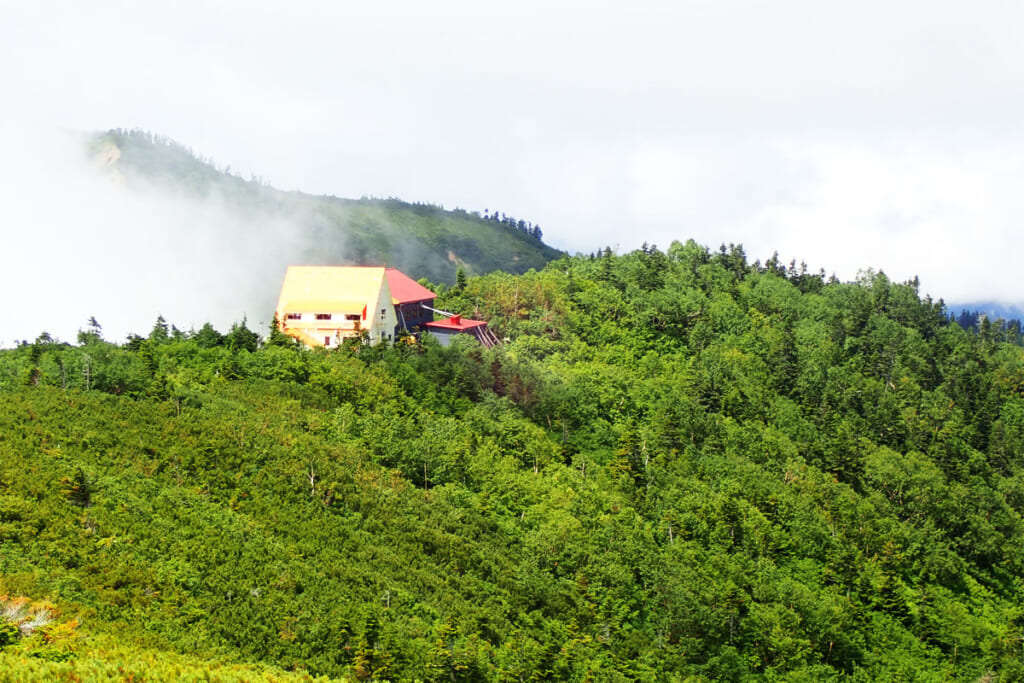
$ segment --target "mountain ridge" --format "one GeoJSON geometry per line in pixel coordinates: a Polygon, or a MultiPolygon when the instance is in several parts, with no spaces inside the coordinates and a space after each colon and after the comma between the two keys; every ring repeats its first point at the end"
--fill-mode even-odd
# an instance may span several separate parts
{"type": "Polygon", "coordinates": [[[217,198],[231,211],[253,217],[260,215],[287,220],[295,228],[293,238],[298,247],[282,255],[281,269],[290,263],[314,265],[384,264],[397,267],[417,279],[425,277],[432,282],[454,284],[456,269],[462,267],[469,274],[482,274],[498,270],[516,274],[538,269],[565,253],[542,242],[539,226],[496,213],[485,216],[459,208],[448,210],[439,205],[408,202],[394,197],[354,199],[277,189],[255,175],[247,180],[230,172],[230,165],[220,170],[213,161],[196,155],[189,148],[173,140],[144,131],[115,129],[91,137],[87,146],[93,161],[117,181],[131,187],[145,184],[200,200],[217,198]]]}

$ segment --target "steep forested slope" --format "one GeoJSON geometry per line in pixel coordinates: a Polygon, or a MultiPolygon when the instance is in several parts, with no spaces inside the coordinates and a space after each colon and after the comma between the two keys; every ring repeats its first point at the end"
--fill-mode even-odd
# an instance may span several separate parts
{"type": "Polygon", "coordinates": [[[558,260],[540,272],[481,276],[442,294],[441,306],[488,318],[507,344],[487,351],[467,342],[445,350],[433,343],[308,353],[275,336],[259,349],[242,327],[224,338],[209,328],[189,339],[158,324],[149,337],[118,348],[86,330],[75,347],[40,341],[0,354],[0,594],[51,603],[61,616],[32,636],[8,635],[0,666],[26,667],[60,658],[94,666],[136,647],[341,677],[448,680],[740,680],[757,677],[803,680],[1018,680],[1022,670],[1024,351],[949,323],[942,306],[876,272],[846,284],[771,264],[749,264],[738,247],[711,253],[694,243],[558,260]]]}
{"type": "Polygon", "coordinates": [[[212,200],[232,215],[248,220],[252,233],[231,238],[258,241],[270,238],[257,232],[262,225],[289,225],[291,230],[276,266],[282,273],[287,265],[297,263],[316,265],[385,264],[397,267],[418,278],[427,277],[437,282],[454,282],[457,265],[472,274],[501,270],[517,274],[542,266],[563,254],[543,242],[540,226],[496,212],[484,216],[459,209],[449,211],[435,205],[413,204],[396,199],[347,199],[276,190],[257,177],[247,180],[216,168],[211,162],[196,158],[190,150],[172,141],[145,132],[114,130],[90,140],[91,154],[97,157],[130,186],[143,184],[195,200],[212,200]]]}

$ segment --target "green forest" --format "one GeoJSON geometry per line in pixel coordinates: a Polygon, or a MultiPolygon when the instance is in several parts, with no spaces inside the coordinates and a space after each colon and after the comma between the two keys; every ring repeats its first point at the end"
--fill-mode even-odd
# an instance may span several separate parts
{"type": "Polygon", "coordinates": [[[261,341],[242,320],[230,330],[180,331],[164,320],[126,341],[104,339],[101,321],[86,321],[74,345],[40,338],[0,352],[0,673],[18,680],[833,681],[1018,681],[1024,674],[1024,351],[997,325],[968,331],[951,322],[942,302],[869,269],[850,283],[770,261],[750,263],[738,245],[712,250],[691,242],[566,257],[518,275],[497,272],[438,286],[438,307],[488,321],[503,343],[487,350],[468,338],[444,348],[434,340],[310,351],[275,333],[261,341]]]}

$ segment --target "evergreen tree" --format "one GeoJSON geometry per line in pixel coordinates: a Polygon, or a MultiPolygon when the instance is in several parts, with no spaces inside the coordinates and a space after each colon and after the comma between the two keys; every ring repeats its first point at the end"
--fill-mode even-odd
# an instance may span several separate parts
{"type": "Polygon", "coordinates": [[[201,348],[212,348],[224,345],[225,341],[224,335],[220,333],[208,322],[203,325],[201,329],[192,336],[196,343],[201,348]]]}
{"type": "Polygon", "coordinates": [[[69,502],[80,507],[89,507],[92,503],[93,486],[89,479],[80,466],[72,477],[66,477],[62,478],[60,484],[62,492],[69,502]]]}
{"type": "Polygon", "coordinates": [[[168,323],[167,322],[162,315],[159,315],[148,337],[153,343],[160,344],[168,341],[170,336],[168,323]]]}
{"type": "Polygon", "coordinates": [[[240,323],[234,323],[225,340],[227,347],[233,351],[244,350],[251,352],[256,351],[260,341],[259,336],[256,332],[252,331],[247,328],[247,322],[245,318],[240,323]]]}
{"type": "Polygon", "coordinates": [[[77,338],[79,345],[83,345],[95,342],[102,341],[101,331],[102,327],[97,321],[95,317],[90,317],[88,321],[86,330],[79,330],[77,338]]]}
{"type": "Polygon", "coordinates": [[[269,336],[267,342],[267,346],[288,347],[296,346],[297,340],[281,331],[279,319],[276,312],[271,323],[269,336]]]}

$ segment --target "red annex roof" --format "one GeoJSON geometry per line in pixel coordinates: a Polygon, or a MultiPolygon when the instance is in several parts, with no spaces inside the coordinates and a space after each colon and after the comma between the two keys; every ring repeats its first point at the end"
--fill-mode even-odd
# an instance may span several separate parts
{"type": "Polygon", "coordinates": [[[396,268],[386,268],[386,275],[393,303],[400,304],[434,299],[438,295],[410,278],[396,268]]]}
{"type": "Polygon", "coordinates": [[[488,325],[485,321],[467,319],[463,319],[460,315],[453,315],[451,318],[435,321],[425,323],[424,326],[430,328],[436,328],[459,331],[463,331],[488,325]]]}

